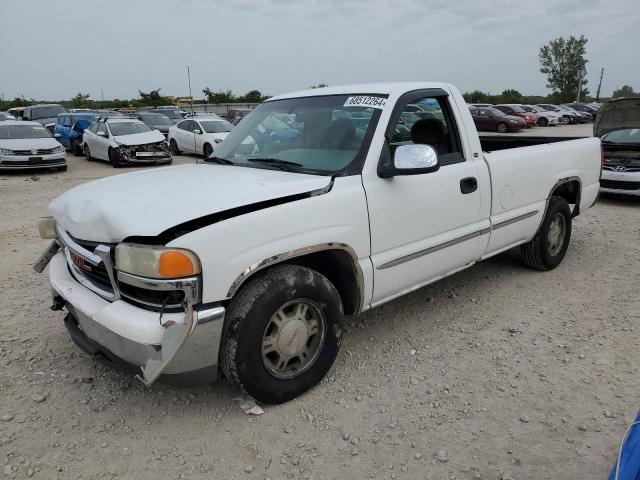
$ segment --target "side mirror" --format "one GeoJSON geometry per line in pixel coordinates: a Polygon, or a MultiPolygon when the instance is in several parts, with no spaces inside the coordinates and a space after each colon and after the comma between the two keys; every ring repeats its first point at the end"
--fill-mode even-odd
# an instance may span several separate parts
{"type": "Polygon", "coordinates": [[[202,131],[199,129],[195,129],[193,130],[194,134],[202,134],[202,131]]]}
{"type": "Polygon", "coordinates": [[[57,138],[61,138],[62,135],[59,133],[54,133],[54,137],[57,138]]]}
{"type": "Polygon", "coordinates": [[[104,131],[98,131],[96,134],[101,137],[105,137],[106,139],[107,135],[104,131]]]}
{"type": "Polygon", "coordinates": [[[397,147],[394,153],[392,162],[386,161],[380,165],[378,173],[381,178],[388,178],[401,175],[412,175],[429,173],[437,171],[439,167],[438,155],[435,149],[431,145],[417,144],[411,144],[409,145],[401,145],[397,147]]]}

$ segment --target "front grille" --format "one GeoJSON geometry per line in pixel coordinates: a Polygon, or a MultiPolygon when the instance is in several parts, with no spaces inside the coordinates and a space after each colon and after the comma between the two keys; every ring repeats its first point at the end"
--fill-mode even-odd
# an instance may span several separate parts
{"type": "Polygon", "coordinates": [[[164,304],[164,312],[169,313],[183,310],[182,305],[184,298],[184,292],[176,290],[166,291],[152,290],[133,286],[123,282],[119,282],[120,294],[125,298],[135,304],[151,310],[160,311],[164,304]]]}
{"type": "Polygon", "coordinates": [[[618,163],[619,164],[606,163],[603,167],[604,170],[624,172],[639,172],[640,170],[640,165],[637,166],[633,165],[618,163]],[[622,167],[624,169],[620,170],[618,167],[622,167]]]}
{"type": "Polygon", "coordinates": [[[26,160],[10,161],[0,162],[3,166],[12,167],[28,167],[41,166],[54,165],[66,162],[63,158],[56,158],[54,159],[48,159],[26,160]]]}
{"type": "Polygon", "coordinates": [[[625,190],[640,190],[640,181],[628,181],[610,180],[600,179],[600,186],[603,188],[625,190]]]}
{"type": "MultiPolygon", "coordinates": [[[[89,270],[81,269],[76,267],[76,271],[80,272],[85,278],[105,292],[113,293],[113,290],[107,270],[103,262],[101,262],[98,266],[86,265],[91,269],[89,270]]],[[[77,244],[92,252],[101,243],[97,242],[81,240],[72,237],[77,244]]],[[[114,249],[111,247],[111,254],[113,260],[114,258],[114,249]]],[[[107,246],[112,247],[112,246],[107,244],[107,246]]]]}
{"type": "Polygon", "coordinates": [[[36,149],[34,154],[32,150],[15,150],[13,151],[15,155],[20,156],[46,155],[53,154],[53,148],[51,149],[36,149]]]}

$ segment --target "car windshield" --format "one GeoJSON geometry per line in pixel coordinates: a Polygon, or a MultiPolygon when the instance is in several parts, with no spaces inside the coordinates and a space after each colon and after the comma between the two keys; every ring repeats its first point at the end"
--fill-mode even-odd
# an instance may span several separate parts
{"type": "Polygon", "coordinates": [[[538,113],[537,109],[535,107],[529,106],[523,106],[521,107],[525,112],[532,113],[538,113]]]}
{"type": "Polygon", "coordinates": [[[152,113],[156,113],[161,114],[171,119],[177,120],[181,120],[183,118],[181,114],[177,111],[173,110],[166,109],[168,110],[157,111],[152,113]]]}
{"type": "Polygon", "coordinates": [[[108,123],[110,131],[115,136],[122,136],[135,134],[147,132],[152,131],[147,125],[142,122],[135,122],[118,122],[108,123]]]}
{"type": "Polygon", "coordinates": [[[332,95],[307,97],[265,102],[252,111],[242,122],[238,124],[215,150],[213,160],[229,162],[246,166],[256,166],[324,175],[331,175],[344,169],[366,152],[368,134],[374,130],[380,116],[380,107],[386,101],[384,96],[364,96],[332,95]]]}
{"type": "Polygon", "coordinates": [[[202,127],[206,133],[220,133],[229,132],[233,129],[233,125],[226,121],[222,120],[200,120],[199,122],[202,127]]]}
{"type": "Polygon", "coordinates": [[[486,110],[491,113],[492,113],[496,116],[498,116],[502,117],[507,115],[506,113],[496,108],[487,108],[486,110]]]}
{"type": "Polygon", "coordinates": [[[513,105],[508,106],[515,112],[520,113],[524,113],[524,109],[519,106],[513,105]]]}
{"type": "Polygon", "coordinates": [[[602,137],[602,141],[606,143],[625,144],[640,144],[640,129],[624,129],[611,132],[607,134],[602,137]]]}
{"type": "Polygon", "coordinates": [[[0,140],[15,139],[25,139],[46,138],[50,138],[51,136],[47,130],[43,126],[37,125],[7,125],[5,126],[0,126],[0,140]]]}
{"type": "Polygon", "coordinates": [[[53,106],[34,107],[32,110],[31,119],[38,119],[43,118],[56,117],[60,113],[66,112],[65,108],[59,105],[51,105],[53,106]]]}
{"type": "Polygon", "coordinates": [[[73,121],[76,122],[83,120],[86,120],[92,123],[97,121],[100,117],[100,115],[94,114],[89,114],[85,115],[74,115],[72,118],[73,121]]]}
{"type": "Polygon", "coordinates": [[[142,121],[149,125],[174,125],[170,118],[163,114],[143,114],[138,116],[142,121]]]}

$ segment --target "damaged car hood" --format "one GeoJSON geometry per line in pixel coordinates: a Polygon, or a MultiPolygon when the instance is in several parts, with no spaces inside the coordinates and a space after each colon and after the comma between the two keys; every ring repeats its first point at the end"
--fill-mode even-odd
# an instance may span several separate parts
{"type": "Polygon", "coordinates": [[[114,136],[114,139],[117,143],[128,146],[140,145],[164,141],[165,137],[159,131],[153,130],[151,131],[127,135],[118,136],[114,136]]]}
{"type": "Polygon", "coordinates": [[[49,206],[49,210],[60,227],[77,239],[109,243],[118,242],[132,236],[152,237],[183,223],[239,207],[324,189],[330,185],[331,177],[286,172],[265,169],[205,164],[193,164],[118,175],[82,184],[57,197],[49,206]]]}
{"type": "Polygon", "coordinates": [[[612,100],[604,105],[598,112],[593,129],[593,133],[595,137],[601,137],[606,134],[616,130],[640,128],[640,97],[636,98],[624,98],[612,100]]]}

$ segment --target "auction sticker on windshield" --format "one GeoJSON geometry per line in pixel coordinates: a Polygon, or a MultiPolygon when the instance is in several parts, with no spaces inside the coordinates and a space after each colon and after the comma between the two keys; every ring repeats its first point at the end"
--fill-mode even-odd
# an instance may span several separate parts
{"type": "Polygon", "coordinates": [[[372,96],[350,96],[346,101],[343,106],[346,107],[369,107],[381,109],[386,105],[386,99],[384,98],[372,96]]]}

